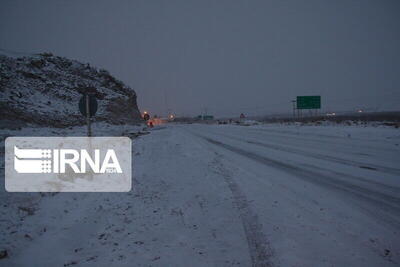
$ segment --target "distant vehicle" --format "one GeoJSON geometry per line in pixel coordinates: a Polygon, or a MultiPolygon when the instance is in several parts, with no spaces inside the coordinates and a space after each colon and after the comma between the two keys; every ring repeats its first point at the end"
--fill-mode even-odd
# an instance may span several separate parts
{"type": "Polygon", "coordinates": [[[240,119],[244,119],[245,117],[245,116],[242,112],[240,115],[240,119]]]}

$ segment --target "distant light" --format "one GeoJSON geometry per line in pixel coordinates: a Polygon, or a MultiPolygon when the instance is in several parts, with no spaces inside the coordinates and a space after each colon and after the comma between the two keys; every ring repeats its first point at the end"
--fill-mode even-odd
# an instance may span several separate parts
{"type": "Polygon", "coordinates": [[[175,118],[173,117],[175,116],[171,114],[169,117],[171,119],[175,118]]]}
{"type": "Polygon", "coordinates": [[[149,112],[145,111],[142,113],[146,114],[149,112]]]}
{"type": "Polygon", "coordinates": [[[360,113],[362,113],[364,111],[360,109],[360,110],[357,111],[360,113]]]}

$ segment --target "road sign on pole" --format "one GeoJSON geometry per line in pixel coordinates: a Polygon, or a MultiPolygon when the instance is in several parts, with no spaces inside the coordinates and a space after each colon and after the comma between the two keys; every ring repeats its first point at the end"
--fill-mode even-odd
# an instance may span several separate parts
{"type": "Polygon", "coordinates": [[[88,114],[90,118],[91,117],[95,115],[97,111],[98,107],[97,99],[96,98],[94,94],[85,94],[87,93],[83,94],[79,102],[79,109],[82,115],[86,117],[88,114]],[[86,103],[87,101],[89,105],[87,107],[87,103],[86,103]],[[87,110],[89,110],[89,112],[87,115],[87,110]],[[88,95],[89,97],[86,96],[88,95]]]}
{"type": "Polygon", "coordinates": [[[86,117],[87,127],[87,135],[90,136],[92,135],[91,130],[91,123],[90,119],[93,115],[94,116],[97,111],[98,106],[96,96],[95,98],[94,94],[86,93],[87,94],[83,94],[79,102],[79,109],[82,115],[86,117]]]}

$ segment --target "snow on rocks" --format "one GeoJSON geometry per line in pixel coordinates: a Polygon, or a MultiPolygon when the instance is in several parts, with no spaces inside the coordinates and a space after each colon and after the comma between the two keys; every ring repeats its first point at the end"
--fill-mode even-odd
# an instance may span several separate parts
{"type": "Polygon", "coordinates": [[[18,121],[42,125],[63,126],[82,124],[84,120],[78,111],[78,102],[86,87],[95,87],[96,95],[99,100],[99,108],[95,118],[99,121],[107,121],[114,124],[140,121],[141,117],[136,102],[137,97],[135,91],[116,79],[105,70],[100,69],[72,60],[47,53],[16,58],[0,55],[0,110],[4,119],[8,120],[10,125],[18,121]]]}

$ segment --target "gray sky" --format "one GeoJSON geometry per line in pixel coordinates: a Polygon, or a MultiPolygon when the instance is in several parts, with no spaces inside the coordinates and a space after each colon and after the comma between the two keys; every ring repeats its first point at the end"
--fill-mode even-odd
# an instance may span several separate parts
{"type": "Polygon", "coordinates": [[[217,116],[236,115],[242,112],[249,114],[265,114],[275,112],[290,112],[292,99],[297,95],[322,95],[323,110],[349,110],[359,108],[369,108],[381,110],[399,110],[400,92],[400,2],[385,0],[292,1],[217,0],[147,1],[27,1],[3,0],[0,9],[0,48],[26,52],[37,52],[48,51],[107,69],[118,78],[136,90],[140,109],[160,114],[166,111],[166,102],[170,109],[178,114],[193,115],[199,114],[206,109],[217,116]]]}

